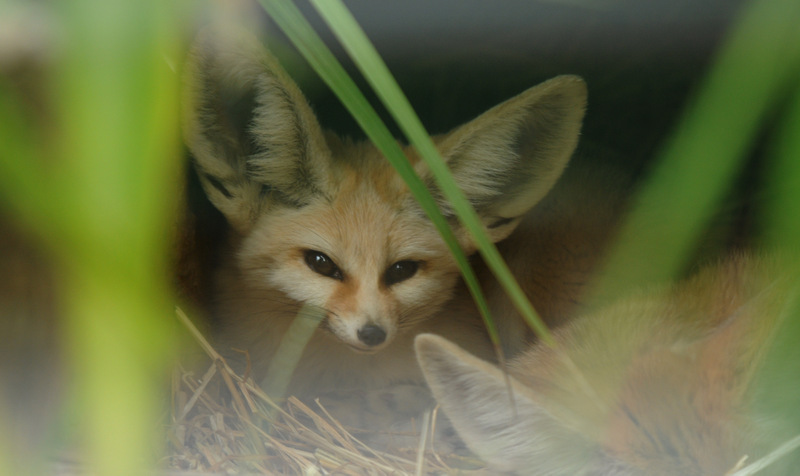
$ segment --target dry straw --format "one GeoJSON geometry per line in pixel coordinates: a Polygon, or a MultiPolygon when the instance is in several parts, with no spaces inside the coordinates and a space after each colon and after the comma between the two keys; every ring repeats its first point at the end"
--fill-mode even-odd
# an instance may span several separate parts
{"type": "Polygon", "coordinates": [[[314,408],[291,396],[282,404],[275,403],[253,380],[235,373],[192,323],[182,310],[177,309],[177,315],[211,361],[205,372],[194,373],[178,365],[173,380],[173,415],[167,432],[170,454],[164,464],[172,474],[360,475],[395,475],[458,474],[460,468],[480,469],[480,463],[472,459],[450,454],[439,454],[431,449],[432,422],[436,420],[436,412],[423,418],[414,447],[397,447],[385,452],[368,447],[357,435],[369,437],[364,431],[347,427],[333,418],[318,401],[314,408]]]}

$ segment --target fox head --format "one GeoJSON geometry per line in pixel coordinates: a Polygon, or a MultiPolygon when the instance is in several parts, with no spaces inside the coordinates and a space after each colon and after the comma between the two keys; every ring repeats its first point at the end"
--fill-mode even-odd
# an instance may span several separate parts
{"type": "MultiPolygon", "coordinates": [[[[776,264],[738,256],[720,266],[707,269],[681,285],[641,292],[554,330],[555,347],[538,344],[509,363],[507,376],[498,367],[475,357],[441,337],[423,333],[415,338],[416,355],[432,392],[462,439],[494,469],[527,475],[646,476],[704,476],[730,474],[742,461],[753,462],[797,434],[795,414],[800,390],[794,379],[799,363],[795,333],[776,345],[776,337],[786,329],[796,308],[797,282],[776,264]],[[791,415],[775,415],[775,409],[758,408],[757,401],[764,399],[764,389],[777,383],[791,415]],[[790,371],[772,382],[763,379],[767,352],[781,348],[779,366],[790,371]],[[794,386],[781,384],[788,379],[794,386]]],[[[773,465],[769,474],[784,474],[786,461],[773,465]]]]}
{"type": "MultiPolygon", "coordinates": [[[[389,344],[395,336],[433,314],[451,295],[459,275],[457,266],[439,235],[396,172],[371,144],[350,142],[324,132],[299,89],[262,45],[251,38],[207,37],[199,39],[189,58],[184,132],[200,181],[210,201],[221,211],[240,240],[236,260],[247,285],[267,289],[278,289],[296,301],[321,307],[327,312],[323,327],[357,351],[375,351],[389,344]]],[[[577,142],[586,101],[585,85],[579,77],[563,76],[545,82],[497,106],[472,121],[434,140],[453,175],[478,213],[493,241],[502,240],[514,230],[522,215],[548,193],[565,168],[577,142]]],[[[438,201],[465,252],[473,253],[477,248],[435,186],[430,172],[411,148],[405,147],[406,155],[438,201]]]]}

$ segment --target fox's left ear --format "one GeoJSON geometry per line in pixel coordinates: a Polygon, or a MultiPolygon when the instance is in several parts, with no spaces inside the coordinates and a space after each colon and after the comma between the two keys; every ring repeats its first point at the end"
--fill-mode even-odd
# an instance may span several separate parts
{"type": "MultiPolygon", "coordinates": [[[[496,106],[470,122],[461,126],[438,140],[437,144],[456,181],[480,216],[493,241],[499,241],[508,236],[519,223],[519,218],[543,198],[551,189],[564,170],[577,144],[585,109],[587,93],[584,81],[576,76],[559,76],[534,87],[496,106]]],[[[453,213],[444,199],[440,199],[440,205],[446,214],[453,213]]],[[[420,171],[424,178],[427,172],[420,171]]]]}

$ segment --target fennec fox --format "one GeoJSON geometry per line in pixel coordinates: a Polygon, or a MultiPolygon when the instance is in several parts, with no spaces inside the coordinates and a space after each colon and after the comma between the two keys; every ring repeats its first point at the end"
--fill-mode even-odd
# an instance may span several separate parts
{"type": "MultiPolygon", "coordinates": [[[[413,352],[413,337],[422,331],[443,335],[479,355],[489,357],[492,352],[481,321],[460,281],[459,271],[445,244],[395,171],[371,144],[346,141],[322,130],[304,97],[278,64],[257,41],[247,38],[224,38],[207,35],[197,40],[188,65],[186,138],[198,176],[210,201],[223,213],[231,227],[230,258],[219,272],[215,312],[219,325],[219,344],[231,358],[245,359],[231,348],[248,351],[252,374],[259,380],[301,303],[325,309],[325,319],[307,347],[288,391],[304,398],[337,389],[381,388],[393,383],[424,383],[413,352]]],[[[497,106],[472,121],[434,140],[455,178],[478,213],[494,242],[510,236],[528,211],[545,197],[563,172],[577,143],[586,101],[585,83],[576,76],[561,76],[538,85],[497,106]]],[[[477,249],[433,184],[432,175],[411,147],[404,148],[408,158],[438,200],[464,250],[470,255],[477,249]]]]}
{"type": "MultiPolygon", "coordinates": [[[[555,332],[556,348],[539,343],[510,363],[509,369],[514,409],[502,371],[435,335],[418,335],[415,344],[421,367],[436,398],[464,441],[494,469],[532,475],[685,475],[727,475],[745,455],[752,462],[765,452],[769,435],[779,442],[800,433],[800,427],[783,424],[784,433],[768,425],[777,421],[757,412],[756,398],[763,400],[754,383],[778,327],[796,305],[797,282],[780,272],[777,260],[736,256],[675,286],[639,292],[603,310],[575,320],[555,332]]],[[[795,351],[789,366],[796,371],[778,378],[796,380],[799,362],[795,351]]],[[[793,382],[795,389],[783,396],[800,403],[800,384],[793,382]]]]}

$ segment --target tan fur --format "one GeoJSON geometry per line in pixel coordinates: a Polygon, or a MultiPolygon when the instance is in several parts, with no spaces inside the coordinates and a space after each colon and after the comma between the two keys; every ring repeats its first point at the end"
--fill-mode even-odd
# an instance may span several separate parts
{"type": "Polygon", "coordinates": [[[416,343],[418,358],[433,393],[466,443],[496,469],[530,475],[724,475],[745,455],[754,461],[764,449],[753,404],[755,397],[754,380],[779,326],[796,304],[797,284],[776,260],[737,256],[707,269],[679,285],[641,291],[609,307],[576,320],[556,332],[556,348],[537,344],[511,363],[509,369],[516,408],[512,411],[503,372],[437,336],[418,336],[416,343]]]}
{"type": "MultiPolygon", "coordinates": [[[[322,132],[300,91],[262,47],[251,39],[205,36],[195,45],[188,68],[185,132],[198,175],[209,199],[225,215],[233,230],[229,258],[220,269],[214,313],[220,322],[218,340],[225,355],[242,362],[248,357],[254,377],[263,378],[274,351],[302,303],[322,307],[327,315],[306,349],[288,391],[305,398],[339,392],[359,393],[392,385],[425,385],[413,352],[413,337],[422,332],[444,335],[476,354],[489,359],[493,354],[481,320],[459,278],[459,273],[451,254],[398,175],[371,144],[353,143],[322,132]],[[339,268],[342,276],[338,279],[315,272],[304,259],[309,249],[326,254],[339,268]],[[407,260],[420,266],[411,278],[388,285],[383,277],[391,265],[407,260]],[[367,326],[379,327],[386,337],[379,343],[367,343],[358,334],[367,326]],[[236,113],[248,98],[254,103],[238,130],[236,113]]],[[[609,232],[611,220],[603,220],[604,231],[587,246],[572,248],[553,226],[550,233],[540,233],[535,221],[551,222],[577,186],[571,178],[560,193],[549,193],[565,168],[577,142],[586,99],[585,85],[579,77],[561,76],[530,89],[435,140],[452,173],[495,241],[505,240],[522,223],[514,243],[540,247],[547,257],[525,254],[511,266],[525,280],[536,305],[555,309],[552,321],[565,320],[578,293],[568,287],[585,278],[609,232]],[[526,270],[542,265],[541,275],[529,277],[526,270]],[[540,282],[550,271],[560,283],[540,282]],[[526,216],[538,202],[546,206],[526,216]]],[[[464,250],[470,255],[477,249],[436,188],[432,176],[413,149],[405,147],[408,158],[441,206],[464,250]]],[[[521,348],[528,335],[513,312],[506,312],[508,322],[500,322],[509,351],[521,348]]],[[[489,272],[478,267],[493,309],[507,308],[505,296],[493,283],[489,272]]],[[[582,215],[606,217],[592,206],[580,209],[582,215]]]]}

